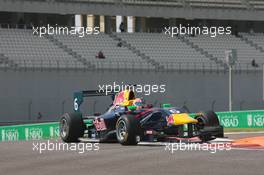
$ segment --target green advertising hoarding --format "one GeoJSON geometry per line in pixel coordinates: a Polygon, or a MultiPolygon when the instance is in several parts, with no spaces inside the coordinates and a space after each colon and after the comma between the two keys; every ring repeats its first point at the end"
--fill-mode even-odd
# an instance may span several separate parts
{"type": "Polygon", "coordinates": [[[31,124],[25,125],[5,126],[0,127],[0,133],[1,141],[8,141],[27,140],[38,140],[47,139],[58,138],[59,134],[59,129],[58,124],[57,122],[53,122],[51,123],[31,124]]]}
{"type": "Polygon", "coordinates": [[[264,111],[262,110],[258,110],[254,111],[244,111],[226,112],[218,112],[217,114],[219,118],[220,122],[224,127],[225,128],[264,128],[264,111]]]}
{"type": "MultiPolygon", "coordinates": [[[[1,140],[0,141],[6,141],[29,140],[34,140],[51,139],[55,139],[59,137],[59,129],[58,122],[54,122],[50,123],[30,124],[25,125],[3,126],[0,127],[0,136],[1,140]]],[[[245,111],[223,112],[217,112],[221,125],[223,125],[225,129],[226,128],[264,128],[264,110],[258,110],[254,111],[245,111]]],[[[85,121],[86,125],[91,125],[91,121],[85,121]]]]}

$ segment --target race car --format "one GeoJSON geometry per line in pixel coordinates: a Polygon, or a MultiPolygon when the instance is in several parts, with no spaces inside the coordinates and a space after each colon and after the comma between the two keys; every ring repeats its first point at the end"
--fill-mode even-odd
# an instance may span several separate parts
{"type": "Polygon", "coordinates": [[[104,114],[89,116],[81,113],[80,107],[85,97],[98,96],[106,96],[105,92],[95,91],[82,91],[74,93],[74,112],[70,114],[68,112],[62,116],[59,123],[61,139],[65,142],[77,142],[84,138],[88,141],[93,142],[118,142],[123,145],[135,145],[141,142],[170,142],[174,141],[176,142],[183,138],[191,139],[192,138],[199,138],[200,142],[206,142],[217,137],[224,137],[223,128],[220,124],[217,116],[213,111],[201,112],[194,114],[189,114],[185,108],[173,107],[169,104],[164,104],[160,107],[154,107],[151,105],[144,104],[144,100],[135,97],[134,90],[127,89],[117,93],[113,92],[106,94],[112,96],[113,102],[104,114]]]}

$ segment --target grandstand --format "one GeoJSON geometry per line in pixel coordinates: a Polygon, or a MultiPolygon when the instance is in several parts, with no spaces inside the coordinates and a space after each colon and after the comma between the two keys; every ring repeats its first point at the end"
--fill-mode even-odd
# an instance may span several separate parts
{"type": "Polygon", "coordinates": [[[240,38],[233,35],[225,36],[218,36],[217,39],[209,37],[210,36],[198,35],[200,36],[192,37],[188,37],[190,41],[194,43],[196,45],[215,57],[219,60],[225,60],[225,50],[227,50],[231,48],[237,50],[238,64],[242,65],[248,63],[250,63],[252,59],[254,59],[258,62],[262,64],[264,63],[264,52],[262,52],[258,50],[244,41],[240,39],[240,38]]]}
{"type": "MultiPolygon", "coordinates": [[[[156,33],[137,33],[131,34],[125,33],[121,33],[116,35],[126,42],[130,44],[152,59],[159,63],[161,65],[168,69],[179,69],[179,63],[181,63],[184,69],[190,69],[195,67],[190,66],[191,64],[196,65],[198,69],[202,69],[202,66],[213,66],[216,68],[215,62],[210,61],[206,56],[201,54],[191,47],[176,37],[174,38],[170,38],[162,33],[154,34],[156,33]],[[189,64],[190,67],[188,67],[188,62],[189,64]]],[[[209,67],[203,67],[205,69],[209,67]]]]}
{"type": "Polygon", "coordinates": [[[51,44],[47,39],[43,38],[39,38],[33,35],[31,30],[7,29],[0,29],[1,35],[0,39],[1,43],[6,43],[2,47],[2,52],[9,60],[13,60],[20,68],[65,68],[71,68],[77,64],[77,66],[83,67],[83,65],[79,63],[74,61],[71,56],[59,48],[51,44]]]}
{"type": "MultiPolygon", "coordinates": [[[[264,50],[264,34],[262,33],[251,33],[253,34],[247,33],[241,33],[241,36],[247,40],[250,44],[256,48],[257,48],[263,52],[264,50]]],[[[263,57],[262,58],[263,60],[263,57]]]]}
{"type": "Polygon", "coordinates": [[[53,37],[59,42],[71,49],[83,58],[84,58],[88,61],[98,69],[104,69],[102,68],[111,69],[117,69],[122,68],[133,69],[150,69],[154,67],[140,58],[140,57],[133,53],[125,47],[117,47],[118,41],[113,40],[109,35],[103,34],[97,35],[88,35],[82,38],[75,36],[70,36],[58,35],[53,37]],[[96,55],[101,49],[106,57],[106,59],[95,59],[96,55]]]}
{"type": "Polygon", "coordinates": [[[164,70],[185,70],[191,69],[204,70],[213,69],[222,70],[226,67],[222,64],[218,63],[225,63],[225,50],[231,49],[237,49],[238,57],[237,69],[246,70],[257,70],[249,65],[254,58],[259,64],[264,64],[263,39],[263,34],[254,34],[242,33],[240,38],[233,35],[217,36],[218,39],[203,35],[176,37],[171,38],[162,33],[120,33],[106,34],[102,33],[98,35],[86,35],[82,37],[67,35],[59,35],[39,37],[32,34],[32,30],[26,29],[0,29],[0,39],[1,43],[5,43],[1,48],[1,55],[15,64],[17,68],[25,69],[23,68],[60,69],[146,69],[148,70],[161,68],[164,70]],[[101,49],[106,56],[106,59],[96,59],[95,56],[101,49]],[[120,42],[122,43],[122,47],[116,46],[120,42]]]}

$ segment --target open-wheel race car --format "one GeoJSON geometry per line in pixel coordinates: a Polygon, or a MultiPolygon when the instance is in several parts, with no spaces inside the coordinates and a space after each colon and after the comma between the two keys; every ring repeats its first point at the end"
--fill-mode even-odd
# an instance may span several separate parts
{"type": "Polygon", "coordinates": [[[117,93],[112,92],[107,94],[113,96],[113,102],[107,111],[103,114],[91,116],[86,116],[80,112],[80,107],[85,97],[98,96],[106,96],[105,93],[97,91],[82,91],[74,93],[74,113],[67,113],[62,116],[60,120],[60,136],[64,142],[77,142],[84,138],[88,141],[93,142],[118,142],[123,145],[135,145],[140,142],[176,142],[184,138],[199,138],[200,142],[206,142],[214,139],[217,137],[224,137],[223,128],[220,124],[217,115],[212,111],[189,114],[185,108],[172,107],[170,104],[164,104],[160,107],[154,107],[151,105],[145,105],[142,99],[136,98],[134,92],[128,89],[117,93]]]}

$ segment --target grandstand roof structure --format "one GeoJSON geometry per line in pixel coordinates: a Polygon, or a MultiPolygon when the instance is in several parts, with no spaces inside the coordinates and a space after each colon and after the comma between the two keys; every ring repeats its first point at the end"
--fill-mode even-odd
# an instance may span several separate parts
{"type": "Polygon", "coordinates": [[[90,14],[111,15],[134,16],[163,17],[171,17],[195,19],[201,19],[205,18],[210,19],[245,20],[264,21],[264,1],[260,0],[164,0],[166,1],[160,0],[11,0],[0,0],[0,11],[15,12],[42,13],[67,14],[90,14]]]}

